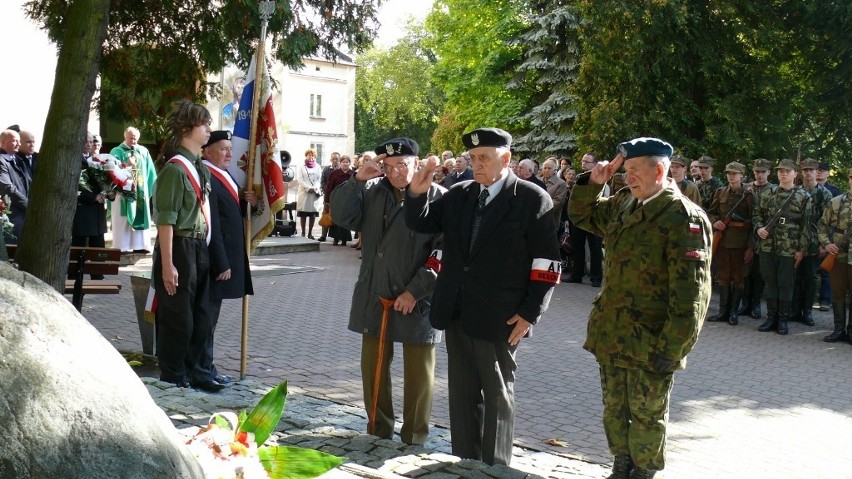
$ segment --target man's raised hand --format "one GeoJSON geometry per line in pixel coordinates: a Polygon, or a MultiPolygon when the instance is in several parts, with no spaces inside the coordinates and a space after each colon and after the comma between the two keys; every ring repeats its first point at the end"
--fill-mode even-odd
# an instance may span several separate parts
{"type": "Polygon", "coordinates": [[[386,156],[384,153],[371,160],[364,161],[361,166],[356,172],[355,176],[357,181],[368,181],[371,179],[381,176],[383,172],[379,164],[386,156]]]}
{"type": "Polygon", "coordinates": [[[594,184],[605,184],[618,170],[623,164],[625,160],[621,153],[618,153],[612,161],[608,162],[604,161],[596,164],[591,171],[589,179],[589,183],[594,184]]]}
{"type": "Polygon", "coordinates": [[[408,188],[408,193],[412,196],[418,196],[427,192],[431,186],[434,172],[437,167],[437,161],[435,157],[431,157],[427,159],[427,163],[414,173],[414,174],[408,188]]]}

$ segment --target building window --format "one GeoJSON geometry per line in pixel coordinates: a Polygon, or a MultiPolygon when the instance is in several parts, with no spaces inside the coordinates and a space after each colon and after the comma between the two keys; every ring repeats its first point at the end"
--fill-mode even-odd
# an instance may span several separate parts
{"type": "Polygon", "coordinates": [[[310,116],[314,118],[322,118],[322,95],[318,94],[310,94],[310,116]]]}
{"type": "Polygon", "coordinates": [[[323,160],[324,156],[323,151],[323,144],[321,143],[311,143],[309,147],[313,149],[317,152],[317,156],[316,161],[321,165],[323,164],[323,160]]]}

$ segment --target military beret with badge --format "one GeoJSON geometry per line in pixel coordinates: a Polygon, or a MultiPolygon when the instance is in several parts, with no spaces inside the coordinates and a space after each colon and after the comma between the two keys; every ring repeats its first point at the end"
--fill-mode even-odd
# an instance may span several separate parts
{"type": "Polygon", "coordinates": [[[716,161],[715,159],[707,155],[702,155],[704,156],[699,157],[697,161],[697,167],[711,168],[715,165],[716,161]]]}
{"type": "Polygon", "coordinates": [[[777,165],[774,169],[787,169],[795,171],[798,171],[798,166],[794,160],[788,159],[781,159],[777,165]]]}
{"type": "Polygon", "coordinates": [[[819,166],[819,162],[816,160],[811,158],[807,158],[802,160],[799,162],[799,168],[802,169],[812,169],[816,170],[819,166]]]}
{"type": "Polygon", "coordinates": [[[687,158],[680,154],[674,154],[671,158],[671,163],[674,164],[678,164],[682,166],[687,167],[691,161],[689,158],[687,158]]]}
{"type": "Polygon", "coordinates": [[[640,137],[629,141],[624,142],[618,145],[617,152],[623,156],[625,160],[638,157],[651,156],[664,156],[670,158],[673,153],[673,147],[668,143],[660,139],[649,137],[640,137]]]}
{"type": "Polygon", "coordinates": [[[208,142],[202,148],[206,148],[214,144],[219,141],[226,140],[230,140],[232,136],[231,131],[225,130],[219,130],[211,132],[208,142]]]}
{"type": "Polygon", "coordinates": [[[402,137],[404,138],[396,138],[385,142],[376,147],[374,151],[377,155],[386,155],[387,157],[404,156],[417,156],[419,152],[419,146],[417,142],[411,139],[402,137]]]}
{"type": "Polygon", "coordinates": [[[741,163],[734,161],[735,162],[728,163],[725,168],[726,173],[730,172],[744,174],[745,174],[746,166],[741,163]]]}
{"type": "Polygon", "coordinates": [[[464,145],[468,149],[479,147],[498,147],[511,148],[512,136],[507,132],[498,128],[479,128],[463,135],[462,140],[464,145]]]}

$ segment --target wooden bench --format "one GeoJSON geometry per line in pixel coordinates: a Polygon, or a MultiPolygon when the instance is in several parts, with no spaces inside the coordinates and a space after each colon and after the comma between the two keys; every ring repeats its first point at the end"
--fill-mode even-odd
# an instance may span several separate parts
{"type": "MultiPolygon", "coordinates": [[[[83,296],[87,294],[119,294],[121,289],[121,281],[84,279],[84,275],[118,275],[121,253],[120,249],[87,247],[75,247],[71,246],[67,271],[68,276],[75,278],[66,280],[64,293],[72,295],[72,303],[79,312],[82,308],[83,296]]],[[[10,258],[14,258],[17,245],[7,245],[7,250],[10,258]]]]}

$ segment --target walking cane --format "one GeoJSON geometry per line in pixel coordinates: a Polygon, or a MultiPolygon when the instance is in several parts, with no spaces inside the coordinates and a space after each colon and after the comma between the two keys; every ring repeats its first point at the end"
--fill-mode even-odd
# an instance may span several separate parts
{"type": "Polygon", "coordinates": [[[388,319],[390,307],[394,304],[394,300],[379,297],[383,310],[380,326],[378,352],[373,380],[371,401],[367,432],[372,435],[375,430],[375,418],[377,413],[379,389],[381,379],[385,342],[387,330],[388,319]]]}

